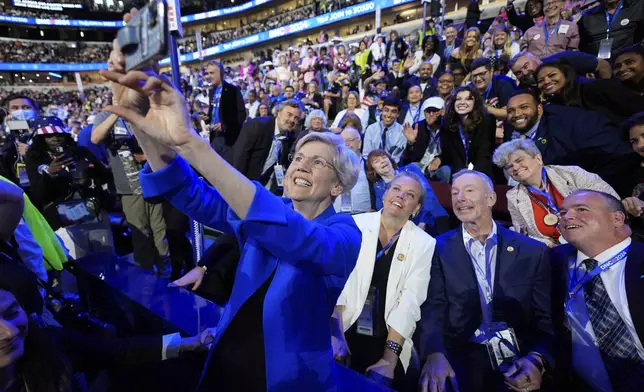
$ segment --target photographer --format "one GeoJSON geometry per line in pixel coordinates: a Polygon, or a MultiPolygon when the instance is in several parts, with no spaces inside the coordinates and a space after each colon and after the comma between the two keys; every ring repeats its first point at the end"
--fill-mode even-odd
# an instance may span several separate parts
{"type": "Polygon", "coordinates": [[[78,258],[92,252],[103,251],[113,252],[113,244],[109,217],[101,206],[105,201],[105,194],[101,188],[109,179],[109,172],[98,159],[85,148],[77,146],[69,133],[65,131],[61,120],[55,117],[45,117],[34,120],[32,124],[35,132],[25,160],[34,200],[50,225],[62,239],[73,258],[78,258]]]}
{"type": "Polygon", "coordinates": [[[31,137],[31,133],[29,129],[18,129],[13,127],[20,126],[9,123],[12,121],[30,121],[34,120],[40,116],[40,106],[31,98],[24,95],[13,94],[7,97],[4,101],[2,105],[7,114],[4,133],[0,137],[0,174],[14,183],[24,188],[29,186],[28,178],[25,169],[24,160],[28,147],[28,142],[31,137]]]}
{"type": "MultiPolygon", "coordinates": [[[[154,200],[148,200],[143,197],[138,175],[146,159],[133,136],[130,126],[117,116],[106,112],[102,112],[96,115],[91,135],[91,142],[97,145],[103,143],[107,148],[108,158],[113,176],[116,193],[121,195],[122,208],[127,222],[132,234],[133,250],[135,262],[147,270],[153,270],[155,265],[160,276],[169,277],[171,269],[166,231],[167,227],[163,215],[163,204],[154,200]]],[[[117,97],[113,97],[113,102],[118,102],[117,97]]]]}

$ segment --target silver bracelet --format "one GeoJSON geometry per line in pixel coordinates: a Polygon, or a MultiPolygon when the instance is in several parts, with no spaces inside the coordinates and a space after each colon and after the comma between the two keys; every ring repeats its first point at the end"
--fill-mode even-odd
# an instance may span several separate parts
{"type": "Polygon", "coordinates": [[[394,341],[390,340],[387,340],[385,346],[386,348],[398,356],[400,356],[400,355],[402,351],[402,346],[398,343],[394,341]]]}

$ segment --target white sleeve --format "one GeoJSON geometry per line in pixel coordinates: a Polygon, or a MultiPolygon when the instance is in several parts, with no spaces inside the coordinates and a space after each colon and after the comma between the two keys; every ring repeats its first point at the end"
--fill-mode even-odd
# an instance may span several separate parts
{"type": "Polygon", "coordinates": [[[14,233],[15,238],[18,244],[17,252],[26,266],[31,271],[42,281],[46,282],[48,278],[43,259],[43,253],[41,248],[34,238],[30,229],[22,218],[14,233]]]}

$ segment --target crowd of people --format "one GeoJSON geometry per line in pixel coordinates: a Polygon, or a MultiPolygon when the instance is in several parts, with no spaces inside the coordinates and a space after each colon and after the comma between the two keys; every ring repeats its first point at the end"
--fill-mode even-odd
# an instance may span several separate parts
{"type": "Polygon", "coordinates": [[[78,42],[73,44],[61,43],[37,42],[25,40],[8,41],[0,40],[0,61],[7,62],[48,63],[93,63],[104,62],[108,57],[110,50],[110,44],[90,44],[78,42]]]}
{"type": "Polygon", "coordinates": [[[0,14],[21,17],[45,18],[64,19],[69,19],[69,16],[62,12],[58,13],[54,13],[45,11],[34,10],[26,8],[21,8],[15,7],[9,8],[5,8],[4,5],[0,5],[0,14]]]}
{"type": "MultiPolygon", "coordinates": [[[[208,341],[215,341],[199,384],[205,390],[334,390],[340,381],[334,367],[338,362],[393,390],[464,391],[641,391],[644,387],[644,314],[637,304],[642,292],[644,223],[644,4],[640,1],[603,0],[596,7],[580,11],[561,0],[528,0],[524,14],[515,9],[511,0],[493,20],[481,20],[477,0],[471,2],[464,25],[448,23],[441,31],[433,21],[412,34],[374,34],[350,43],[321,31],[318,44],[265,51],[233,68],[215,60],[182,74],[179,89],[154,72],[125,74],[117,52],[110,55],[110,69],[101,73],[113,86],[78,92],[1,95],[10,120],[29,120],[31,135],[7,129],[0,174],[23,189],[72,258],[114,248],[107,214],[121,209],[130,228],[136,264],[226,306],[222,317],[208,341]],[[222,232],[195,267],[186,237],[187,216],[222,232]]],[[[23,263],[44,281],[42,261],[32,257],[23,263]]],[[[6,225],[37,231],[14,214],[6,225]]]]}

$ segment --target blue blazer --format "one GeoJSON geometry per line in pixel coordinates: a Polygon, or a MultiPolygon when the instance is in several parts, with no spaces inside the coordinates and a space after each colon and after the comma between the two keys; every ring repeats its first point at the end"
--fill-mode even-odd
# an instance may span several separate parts
{"type": "MultiPolygon", "coordinates": [[[[597,174],[614,188],[618,194],[623,197],[630,196],[634,185],[633,176],[623,174],[633,172],[642,160],[633,151],[627,140],[621,135],[620,130],[605,117],[599,113],[574,107],[555,105],[545,105],[543,114],[539,123],[535,137],[535,143],[541,154],[545,165],[578,166],[587,171],[597,174]]],[[[507,126],[504,137],[506,141],[512,138],[512,126],[507,126]]]]}
{"type": "Polygon", "coordinates": [[[335,213],[332,206],[311,222],[293,210],[291,201],[274,196],[259,184],[246,218],[242,220],[232,211],[217,191],[198,178],[183,159],[177,158],[165,169],[152,173],[147,164],[141,174],[141,184],[146,197],[164,196],[177,208],[192,218],[208,226],[237,237],[242,253],[230,299],[218,324],[214,342],[216,344],[245,301],[262,286],[274,272],[274,276],[266,295],[263,318],[267,387],[269,391],[338,391],[336,370],[331,345],[330,318],[337,300],[357,260],[361,244],[361,233],[350,215],[335,213]]]}
{"type": "MultiPolygon", "coordinates": [[[[553,364],[551,352],[554,333],[551,311],[551,269],[548,248],[542,243],[497,225],[497,254],[492,306],[494,321],[502,321],[514,328],[522,355],[535,351],[543,355],[549,364],[553,364]]],[[[472,262],[465,248],[461,226],[438,237],[430,274],[430,282],[427,299],[421,308],[421,359],[432,353],[441,352],[450,357],[451,349],[463,349],[483,320],[477,280],[472,262]]]]}

